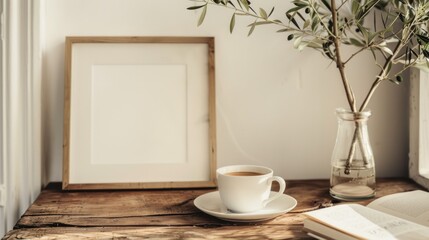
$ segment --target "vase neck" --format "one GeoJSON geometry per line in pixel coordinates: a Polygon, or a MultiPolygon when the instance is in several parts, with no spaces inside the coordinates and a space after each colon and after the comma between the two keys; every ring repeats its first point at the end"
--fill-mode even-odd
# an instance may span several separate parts
{"type": "Polygon", "coordinates": [[[349,110],[347,110],[343,108],[339,108],[335,110],[338,118],[345,121],[364,121],[368,120],[371,115],[371,111],[369,110],[364,111],[360,112],[353,112],[349,110]]]}

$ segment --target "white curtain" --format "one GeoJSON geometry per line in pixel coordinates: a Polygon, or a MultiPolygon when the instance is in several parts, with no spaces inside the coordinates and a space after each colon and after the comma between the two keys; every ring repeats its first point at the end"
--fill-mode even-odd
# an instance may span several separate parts
{"type": "Polygon", "coordinates": [[[0,237],[13,227],[19,218],[40,193],[42,182],[41,141],[41,103],[40,99],[41,85],[41,25],[41,0],[1,0],[2,19],[1,32],[2,36],[1,55],[1,74],[0,127],[1,133],[0,144],[0,206],[0,237]]]}

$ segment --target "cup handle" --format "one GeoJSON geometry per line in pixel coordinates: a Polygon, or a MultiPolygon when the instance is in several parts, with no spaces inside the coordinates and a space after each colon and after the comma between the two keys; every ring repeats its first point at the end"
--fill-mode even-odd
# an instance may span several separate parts
{"type": "Polygon", "coordinates": [[[270,202],[280,197],[284,192],[286,187],[286,183],[284,179],[280,177],[276,176],[274,176],[267,179],[267,183],[270,184],[274,181],[277,181],[279,184],[280,188],[278,192],[273,196],[263,201],[262,206],[263,204],[263,208],[264,207],[270,202]]]}

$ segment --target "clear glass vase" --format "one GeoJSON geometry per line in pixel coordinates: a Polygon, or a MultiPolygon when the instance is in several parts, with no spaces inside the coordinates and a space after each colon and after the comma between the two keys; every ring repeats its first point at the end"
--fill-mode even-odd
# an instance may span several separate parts
{"type": "Polygon", "coordinates": [[[367,122],[372,112],[368,111],[360,112],[355,113],[344,109],[337,109],[338,125],[338,129],[336,141],[332,156],[331,162],[330,195],[337,199],[350,201],[366,199],[374,197],[376,187],[374,158],[368,135],[367,122]]]}

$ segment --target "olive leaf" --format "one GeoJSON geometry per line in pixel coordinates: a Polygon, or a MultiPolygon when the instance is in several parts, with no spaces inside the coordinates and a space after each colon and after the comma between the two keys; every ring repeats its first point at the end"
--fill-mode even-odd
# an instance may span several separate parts
{"type": "MultiPolygon", "coordinates": [[[[250,36],[253,32],[256,26],[256,24],[252,24],[250,28],[247,36],[250,36]]],[[[254,23],[256,23],[257,20],[256,19],[254,23]]]]}
{"type": "Polygon", "coordinates": [[[199,18],[197,26],[200,26],[204,21],[207,11],[207,6],[206,4],[203,8],[203,9],[199,18]]]}
{"type": "Polygon", "coordinates": [[[230,23],[230,33],[232,33],[234,29],[235,25],[235,15],[237,14],[234,13],[231,18],[230,23]]]}
{"type": "Polygon", "coordinates": [[[207,6],[205,5],[200,5],[198,6],[193,6],[186,8],[189,10],[194,10],[207,6]]]}
{"type": "Polygon", "coordinates": [[[266,12],[263,8],[260,8],[259,11],[260,16],[264,19],[267,19],[268,18],[268,14],[266,12]]]}

